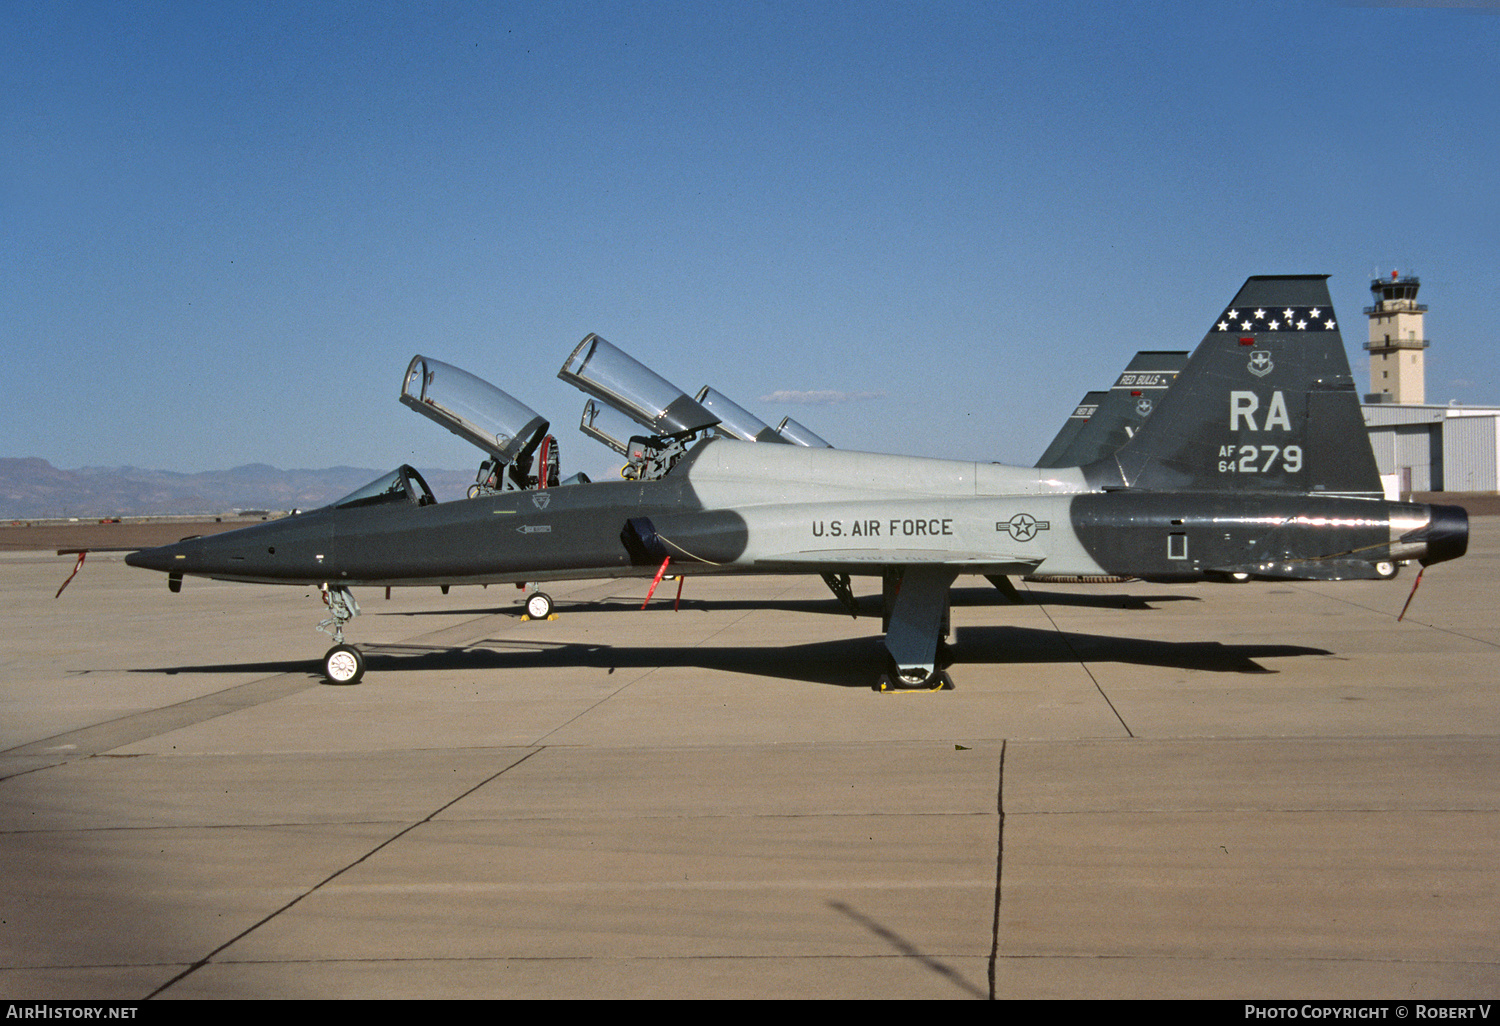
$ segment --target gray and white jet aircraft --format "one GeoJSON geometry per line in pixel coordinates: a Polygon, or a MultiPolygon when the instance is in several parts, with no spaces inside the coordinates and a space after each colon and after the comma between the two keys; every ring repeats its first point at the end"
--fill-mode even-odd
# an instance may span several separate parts
{"type": "Polygon", "coordinates": [[[167,573],[175,591],[186,574],[225,580],[324,586],[336,643],[323,662],[330,681],[353,684],[364,673],[361,653],[343,642],[342,627],[357,609],[348,590],[355,586],[435,586],[662,574],[806,573],[880,577],[884,585],[887,664],[876,688],[949,686],[939,658],[950,588],[959,574],[1136,577],[1151,581],[1332,580],[1392,578],[1398,561],[1443,562],[1465,554],[1469,522],[1461,507],[1390,502],[1384,498],[1324,276],[1252,276],[1215,320],[1171,388],[1136,432],[1114,452],[1080,467],[1029,468],[706,437],[717,417],[658,378],[642,387],[622,352],[590,334],[558,375],[625,412],[652,433],[627,443],[633,480],[570,484],[528,469],[545,436],[545,422],[516,444],[517,431],[485,435],[502,487],[480,488],[473,498],[437,504],[418,473],[405,466],[331,506],[227,533],[134,552],[127,563],[167,573]]]}

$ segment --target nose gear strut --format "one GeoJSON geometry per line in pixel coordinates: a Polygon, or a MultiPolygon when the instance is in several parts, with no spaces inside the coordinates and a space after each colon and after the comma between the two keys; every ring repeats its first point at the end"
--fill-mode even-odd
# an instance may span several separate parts
{"type": "Polygon", "coordinates": [[[324,656],[323,665],[325,676],[331,684],[352,685],[361,680],[365,667],[364,659],[358,649],[344,643],[343,625],[359,614],[359,607],[351,592],[347,587],[336,585],[331,586],[325,583],[321,588],[323,600],[330,611],[330,617],[320,622],[317,629],[332,636],[335,644],[324,656]]]}

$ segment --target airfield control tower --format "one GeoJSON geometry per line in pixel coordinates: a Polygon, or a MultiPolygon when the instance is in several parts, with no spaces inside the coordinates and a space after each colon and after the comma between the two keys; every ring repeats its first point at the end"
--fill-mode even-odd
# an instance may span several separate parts
{"type": "Polygon", "coordinates": [[[1370,354],[1371,391],[1366,397],[1367,403],[1423,404],[1425,400],[1425,350],[1430,345],[1424,336],[1424,317],[1427,307],[1415,301],[1421,283],[1416,276],[1401,276],[1393,270],[1390,277],[1372,279],[1370,287],[1376,303],[1363,311],[1369,318],[1369,340],[1364,347],[1370,354]]]}

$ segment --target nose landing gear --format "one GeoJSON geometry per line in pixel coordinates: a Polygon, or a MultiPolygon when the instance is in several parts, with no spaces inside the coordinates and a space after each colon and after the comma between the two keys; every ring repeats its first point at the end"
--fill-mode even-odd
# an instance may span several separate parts
{"type": "Polygon", "coordinates": [[[354,647],[344,644],[334,645],[325,655],[323,663],[325,677],[330,683],[340,685],[352,685],[358,683],[364,673],[365,665],[362,654],[354,647]]]}
{"type": "Polygon", "coordinates": [[[340,685],[352,685],[358,683],[366,669],[363,655],[353,646],[344,643],[343,625],[359,614],[359,607],[348,587],[325,584],[322,589],[322,597],[330,613],[329,617],[319,623],[317,630],[331,635],[335,643],[323,657],[323,672],[329,683],[340,685]]]}
{"type": "Polygon", "coordinates": [[[553,610],[554,606],[552,599],[546,594],[541,592],[534,592],[525,599],[525,618],[532,620],[546,620],[554,618],[553,610]]]}

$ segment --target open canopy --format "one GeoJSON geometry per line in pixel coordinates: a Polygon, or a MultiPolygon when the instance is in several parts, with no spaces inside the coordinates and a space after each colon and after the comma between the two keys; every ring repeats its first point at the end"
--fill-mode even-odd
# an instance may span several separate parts
{"type": "Polygon", "coordinates": [[[514,463],[530,453],[546,434],[548,422],[524,404],[497,387],[465,371],[442,362],[418,355],[411,360],[406,372],[400,397],[401,402],[506,463],[514,463]]]}
{"type": "Polygon", "coordinates": [[[653,436],[667,437],[691,434],[717,424],[718,418],[681,390],[596,334],[589,334],[575,349],[559,372],[558,377],[602,401],[648,429],[653,436]]]}
{"type": "Polygon", "coordinates": [[[816,448],[835,448],[815,433],[788,416],[783,419],[778,426],[777,432],[780,437],[795,444],[816,448]]]}
{"type": "Polygon", "coordinates": [[[709,386],[704,386],[695,398],[697,402],[719,418],[719,422],[715,427],[715,434],[755,442],[788,443],[790,439],[780,437],[773,428],[748,411],[709,386]]]}

